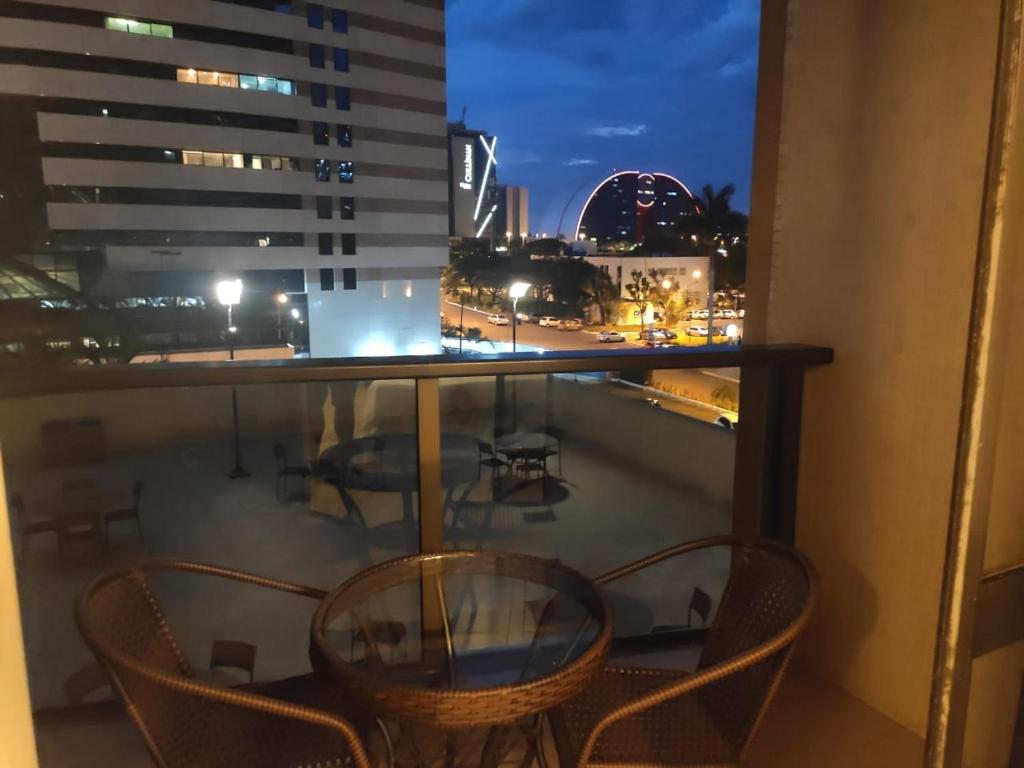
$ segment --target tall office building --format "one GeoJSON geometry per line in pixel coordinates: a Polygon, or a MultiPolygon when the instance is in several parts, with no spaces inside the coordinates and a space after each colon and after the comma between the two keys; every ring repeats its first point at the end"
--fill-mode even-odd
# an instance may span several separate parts
{"type": "Polygon", "coordinates": [[[506,185],[499,185],[498,192],[498,208],[495,214],[498,226],[503,228],[504,237],[509,240],[516,239],[526,239],[529,234],[529,190],[525,187],[506,185]]]}
{"type": "Polygon", "coordinates": [[[449,235],[456,238],[483,238],[498,239],[498,230],[502,222],[497,215],[499,202],[496,179],[497,167],[497,138],[482,131],[467,129],[463,121],[448,125],[448,143],[450,168],[449,189],[449,235]]]}
{"type": "Polygon", "coordinates": [[[39,0],[32,2],[3,1],[0,5],[0,218],[3,255],[65,263],[71,253],[84,289],[111,296],[183,285],[210,297],[217,276],[276,271],[307,292],[312,356],[339,356],[438,351],[438,278],[447,257],[448,215],[444,0],[325,0],[319,3],[279,0],[39,0]],[[26,232],[15,242],[8,234],[26,232]]]}

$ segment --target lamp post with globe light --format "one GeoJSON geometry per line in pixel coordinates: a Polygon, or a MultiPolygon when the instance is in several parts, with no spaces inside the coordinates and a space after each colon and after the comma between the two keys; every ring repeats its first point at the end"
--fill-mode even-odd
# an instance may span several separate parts
{"type": "Polygon", "coordinates": [[[518,323],[517,310],[518,300],[524,297],[530,288],[532,284],[524,282],[515,282],[510,285],[509,290],[509,294],[512,299],[513,303],[512,334],[512,351],[516,352],[516,331],[518,323]]]}
{"type": "Polygon", "coordinates": [[[283,343],[286,339],[284,327],[283,312],[283,307],[289,303],[289,298],[288,294],[284,292],[280,292],[275,297],[275,301],[277,305],[278,333],[279,341],[283,343]]]}
{"type": "MultiPolygon", "coordinates": [[[[229,361],[235,361],[235,336],[238,328],[233,324],[233,305],[240,304],[243,288],[243,282],[239,279],[219,281],[216,285],[216,292],[219,302],[227,308],[227,338],[229,345],[229,361]]],[[[232,384],[232,399],[233,433],[235,460],[235,466],[227,477],[234,479],[249,477],[250,473],[242,467],[241,460],[238,408],[236,387],[232,384]]]]}

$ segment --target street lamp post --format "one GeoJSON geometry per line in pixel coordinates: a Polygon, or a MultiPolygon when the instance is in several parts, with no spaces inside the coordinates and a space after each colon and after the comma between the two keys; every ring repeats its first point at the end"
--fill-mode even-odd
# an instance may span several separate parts
{"type": "Polygon", "coordinates": [[[512,336],[512,351],[516,353],[516,331],[518,323],[517,310],[518,300],[526,295],[532,284],[521,282],[515,282],[509,286],[509,294],[513,301],[512,336]]]}
{"type": "MultiPolygon", "coordinates": [[[[240,303],[243,286],[241,279],[224,280],[217,283],[216,290],[219,302],[227,307],[227,334],[229,346],[229,360],[234,361],[235,357],[234,348],[237,329],[234,325],[232,315],[233,306],[240,303]]],[[[235,461],[235,466],[227,476],[231,479],[250,477],[250,473],[242,467],[241,461],[240,440],[237,394],[237,388],[232,384],[232,400],[233,434],[235,461]]]]}
{"type": "Polygon", "coordinates": [[[714,319],[715,271],[715,256],[717,252],[717,248],[713,245],[710,253],[708,269],[708,291],[707,295],[708,317],[707,330],[708,328],[707,342],[708,346],[714,344],[713,331],[714,327],[713,323],[714,319]]]}
{"type": "Polygon", "coordinates": [[[278,330],[279,342],[285,342],[285,335],[283,315],[283,307],[288,304],[289,300],[287,293],[282,292],[277,294],[276,298],[277,308],[278,330]]]}

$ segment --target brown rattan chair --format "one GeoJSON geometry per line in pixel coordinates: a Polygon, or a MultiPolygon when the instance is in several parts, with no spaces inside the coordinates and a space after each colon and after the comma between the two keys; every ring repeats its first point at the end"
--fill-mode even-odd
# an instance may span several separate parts
{"type": "Polygon", "coordinates": [[[199,682],[174,637],[150,583],[150,575],[157,572],[184,572],[213,576],[315,599],[323,598],[323,591],[213,566],[170,560],[150,560],[102,575],[83,591],[76,603],[76,619],[81,633],[110,678],[159,768],[222,768],[231,764],[253,768],[293,768],[310,765],[370,767],[357,727],[338,710],[339,690],[311,675],[245,688],[222,688],[199,682]]]}
{"type": "Polygon", "coordinates": [[[729,578],[702,651],[697,669],[692,675],[678,670],[615,666],[613,661],[584,693],[548,714],[561,766],[613,765],[728,766],[739,765],[781,680],[796,641],[806,625],[816,600],[816,577],[808,561],[793,549],[773,542],[745,544],[733,537],[718,537],[675,546],[618,569],[595,580],[603,585],[668,559],[703,550],[723,547],[730,553],[729,578]]]}

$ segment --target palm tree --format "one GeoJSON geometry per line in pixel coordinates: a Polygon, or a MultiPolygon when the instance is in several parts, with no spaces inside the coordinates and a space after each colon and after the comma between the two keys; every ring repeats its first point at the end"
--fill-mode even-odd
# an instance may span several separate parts
{"type": "Polygon", "coordinates": [[[680,232],[685,236],[690,236],[695,242],[698,251],[706,254],[709,260],[708,331],[707,344],[713,344],[713,293],[718,288],[716,276],[721,273],[716,263],[726,256],[719,251],[733,244],[734,238],[740,238],[745,240],[748,216],[731,208],[731,199],[735,192],[735,187],[730,182],[717,190],[710,184],[705,184],[696,199],[697,207],[695,216],[684,219],[680,226],[680,232]]]}

